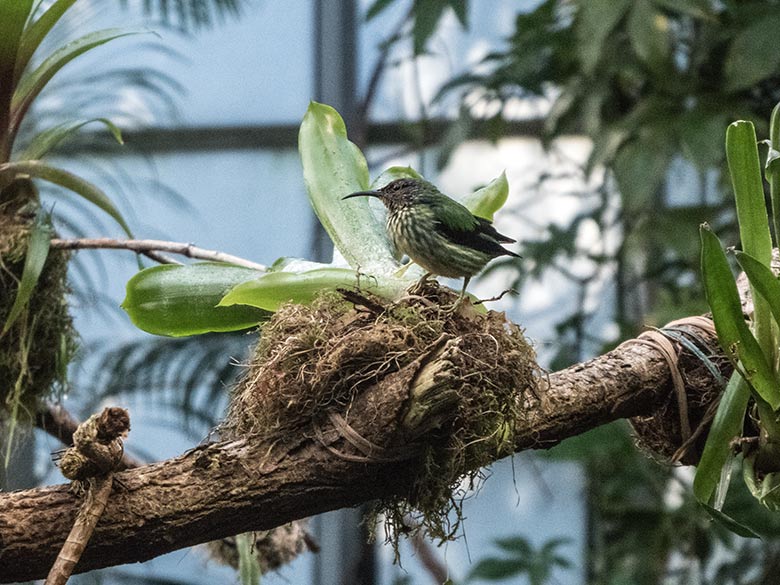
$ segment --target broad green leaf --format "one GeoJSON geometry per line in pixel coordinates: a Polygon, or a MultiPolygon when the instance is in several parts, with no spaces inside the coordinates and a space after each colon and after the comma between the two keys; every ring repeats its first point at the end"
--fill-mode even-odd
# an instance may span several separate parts
{"type": "Polygon", "coordinates": [[[27,27],[22,36],[17,57],[14,80],[18,80],[35,52],[43,40],[53,27],[70,7],[77,1],[75,0],[56,0],[37,20],[27,27]]]}
{"type": "Polygon", "coordinates": [[[22,275],[14,302],[4,324],[1,336],[5,335],[21,314],[33,294],[49,252],[51,236],[51,228],[40,216],[31,227],[22,275]]]}
{"type": "Polygon", "coordinates": [[[54,75],[68,63],[82,54],[98,46],[119,38],[149,32],[143,30],[107,29],[88,34],[63,46],[42,62],[37,68],[22,75],[11,102],[12,114],[11,129],[13,135],[18,128],[27,110],[35,98],[54,75]]]}
{"type": "Polygon", "coordinates": [[[703,224],[700,230],[702,246],[701,258],[703,281],[707,301],[711,309],[719,342],[723,350],[734,362],[741,361],[749,385],[775,410],[780,406],[780,394],[776,381],[761,347],[745,322],[736,285],[720,241],[707,225],[703,224]]]}
{"type": "Polygon", "coordinates": [[[113,218],[123,229],[128,236],[132,238],[133,234],[119,211],[101,189],[89,182],[65,170],[45,164],[39,161],[20,161],[0,165],[0,176],[7,173],[12,174],[26,174],[61,186],[84,198],[101,209],[113,218]]]}
{"type": "Polygon", "coordinates": [[[661,132],[656,126],[652,133],[641,139],[635,139],[623,144],[616,155],[613,167],[614,175],[622,197],[624,207],[631,213],[637,210],[644,209],[653,204],[654,198],[666,177],[667,170],[671,159],[671,152],[666,129],[661,132]]]}
{"type": "Polygon", "coordinates": [[[365,158],[358,148],[347,139],[346,128],[342,119],[332,107],[312,101],[301,125],[299,135],[299,150],[302,162],[304,177],[310,200],[315,212],[337,248],[352,267],[368,273],[389,275],[399,267],[393,256],[393,251],[382,224],[370,210],[367,198],[358,198],[342,201],[343,197],[353,192],[367,189],[369,185],[369,175],[365,158]]]}
{"type": "Polygon", "coordinates": [[[259,565],[258,559],[253,548],[254,537],[252,533],[243,533],[235,536],[239,562],[238,571],[241,585],[260,585],[261,569],[259,565]]]}
{"type": "Polygon", "coordinates": [[[126,287],[126,297],[121,305],[136,326],[150,333],[175,337],[214,332],[234,331],[249,328],[270,317],[268,312],[245,306],[226,307],[217,305],[225,294],[237,284],[255,279],[261,272],[247,268],[220,263],[197,263],[189,265],[169,265],[157,266],[140,271],[129,280],[126,287]]]}
{"type": "Polygon", "coordinates": [[[389,297],[395,297],[408,286],[408,281],[370,275],[359,275],[355,270],[342,268],[321,268],[300,273],[278,272],[270,272],[250,281],[239,284],[227,293],[218,306],[247,305],[270,311],[276,311],[284,304],[290,302],[306,304],[312,302],[320,292],[340,288],[356,288],[389,297]]]}
{"type": "Polygon", "coordinates": [[[744,378],[734,371],[725,389],[708,434],[702,456],[697,467],[693,485],[694,494],[701,503],[709,503],[721,478],[721,472],[724,466],[729,460],[729,454],[731,450],[731,441],[741,435],[746,411],[750,396],[750,389],[744,378]]]}
{"type": "Polygon", "coordinates": [[[95,118],[86,121],[68,122],[55,126],[40,133],[34,137],[26,148],[15,157],[18,161],[35,160],[40,159],[50,152],[65,140],[77,133],[84,126],[93,122],[99,122],[106,126],[110,133],[119,144],[124,144],[122,137],[121,130],[107,118],[95,118]]]}
{"type": "Polygon", "coordinates": [[[370,188],[374,190],[381,188],[393,181],[397,179],[404,178],[422,179],[425,178],[411,167],[394,166],[387,169],[383,172],[371,183],[370,188]]]}
{"type": "Polygon", "coordinates": [[[726,80],[725,92],[733,92],[752,87],[758,82],[768,77],[775,75],[780,64],[780,46],[777,42],[777,32],[780,28],[780,16],[775,15],[758,18],[750,25],[740,31],[730,44],[724,63],[724,73],[726,80]]]}
{"type": "Polygon", "coordinates": [[[496,178],[491,181],[488,185],[468,195],[463,199],[462,204],[468,208],[471,213],[479,217],[492,221],[494,215],[507,201],[509,190],[508,182],[504,171],[496,178]]]}
{"type": "MultiPolygon", "coordinates": [[[[742,250],[766,266],[770,266],[772,251],[772,243],[765,203],[758,149],[754,127],[751,122],[737,121],[728,126],[726,134],[726,152],[736,204],[742,250]]],[[[751,284],[752,297],[754,302],[754,331],[760,347],[766,349],[768,360],[773,361],[773,346],[769,311],[766,301],[758,296],[751,284]]],[[[777,405],[768,400],[776,409],[777,405]]]]}
{"type": "Polygon", "coordinates": [[[719,524],[735,534],[746,538],[761,539],[760,535],[759,535],[749,527],[741,523],[719,510],[700,502],[700,506],[719,524]]]}
{"type": "Polygon", "coordinates": [[[757,292],[767,303],[770,311],[776,322],[780,327],[780,282],[771,269],[746,253],[737,251],[735,253],[737,260],[747,276],[753,290],[757,292]]]}

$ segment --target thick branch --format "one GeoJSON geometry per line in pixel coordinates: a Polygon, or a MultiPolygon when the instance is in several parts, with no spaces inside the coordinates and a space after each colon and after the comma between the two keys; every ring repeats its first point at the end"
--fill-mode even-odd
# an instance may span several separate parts
{"type": "Polygon", "coordinates": [[[51,244],[52,248],[71,250],[86,249],[122,249],[144,254],[159,262],[170,263],[167,258],[155,252],[166,252],[185,256],[191,258],[219,262],[223,262],[263,271],[267,270],[266,266],[232,255],[217,251],[200,248],[191,244],[157,240],[123,240],[108,238],[79,238],[75,239],[52,239],[51,244]]]}
{"type": "MultiPolygon", "coordinates": [[[[316,437],[300,436],[295,445],[287,445],[284,451],[250,438],[201,446],[174,459],[119,473],[116,477],[124,488],[115,490],[77,569],[82,571],[149,559],[166,552],[250,530],[269,529],[289,521],[391,495],[406,493],[413,479],[414,467],[407,461],[395,462],[391,460],[369,464],[340,457],[338,452],[350,449],[340,435],[327,428],[316,437]]],[[[562,440],[617,419],[651,414],[667,401],[672,391],[670,373],[665,360],[647,345],[624,345],[603,356],[550,375],[534,397],[527,398],[527,408],[517,423],[516,450],[549,448],[562,440]]],[[[74,520],[79,502],[63,485],[0,495],[0,580],[5,582],[41,578],[51,565],[74,520]]],[[[398,413],[407,394],[401,391],[410,379],[403,369],[367,391],[350,409],[348,422],[358,434],[383,445],[395,429],[391,419],[376,421],[377,402],[390,418],[398,413]],[[360,414],[369,411],[375,416],[370,420],[360,414]]],[[[711,354],[718,353],[714,340],[709,339],[711,354]]]]}

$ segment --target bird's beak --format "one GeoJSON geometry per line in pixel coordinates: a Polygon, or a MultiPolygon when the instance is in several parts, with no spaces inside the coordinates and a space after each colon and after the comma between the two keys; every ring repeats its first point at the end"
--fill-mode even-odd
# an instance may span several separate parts
{"type": "Polygon", "coordinates": [[[350,198],[366,196],[379,198],[381,199],[384,195],[379,191],[370,190],[366,191],[355,192],[350,194],[343,197],[342,200],[345,200],[350,198]]]}

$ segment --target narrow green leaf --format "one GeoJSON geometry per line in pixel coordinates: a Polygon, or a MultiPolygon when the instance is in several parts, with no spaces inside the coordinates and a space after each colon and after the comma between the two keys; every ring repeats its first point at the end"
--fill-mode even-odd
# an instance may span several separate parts
{"type": "Polygon", "coordinates": [[[747,276],[752,288],[767,302],[770,311],[776,323],[780,326],[780,282],[771,269],[760,262],[748,254],[736,250],[735,255],[740,265],[747,276]]]}
{"type": "MultiPolygon", "coordinates": [[[[780,392],[765,355],[745,321],[737,288],[720,241],[707,225],[703,224],[700,230],[702,244],[701,263],[706,298],[711,309],[720,345],[724,351],[734,362],[740,360],[750,385],[774,410],[780,406],[780,392]]],[[[754,297],[754,303],[760,299],[754,297]]]]}
{"type": "Polygon", "coordinates": [[[355,270],[342,268],[322,268],[299,273],[279,272],[267,273],[251,281],[239,284],[227,293],[218,306],[247,305],[270,311],[276,311],[284,304],[290,302],[306,304],[312,302],[320,292],[340,288],[353,288],[358,287],[388,297],[396,296],[408,286],[408,281],[368,275],[359,275],[355,270]]]}
{"type": "Polygon", "coordinates": [[[489,184],[465,197],[462,202],[474,215],[492,221],[495,213],[504,206],[507,200],[509,191],[508,181],[504,170],[498,177],[492,180],[489,184]]]}
{"type": "Polygon", "coordinates": [[[778,172],[780,163],[780,102],[773,108],[770,120],[770,128],[769,149],[765,166],[765,177],[770,186],[770,195],[773,226],[775,230],[775,235],[776,243],[780,242],[780,173],[778,172]]]}
{"type": "Polygon", "coordinates": [[[261,576],[261,571],[257,556],[253,548],[253,533],[243,533],[235,536],[239,562],[239,568],[238,566],[240,581],[241,585],[259,585],[261,576]]]}
{"type": "Polygon", "coordinates": [[[767,218],[757,142],[753,123],[746,121],[738,121],[729,125],[726,135],[726,153],[735,197],[743,251],[749,254],[768,267],[771,260],[771,238],[767,218]]]}
{"type": "Polygon", "coordinates": [[[42,62],[37,68],[22,75],[13,96],[11,104],[12,113],[11,126],[12,137],[18,129],[25,114],[32,102],[53,76],[67,64],[80,55],[98,46],[119,38],[150,32],[144,30],[107,29],[88,34],[63,46],[42,62]]]}
{"type": "Polygon", "coordinates": [[[18,53],[15,70],[15,80],[18,80],[35,52],[43,40],[53,27],[70,7],[77,1],[75,0],[56,0],[37,20],[27,27],[22,36],[18,53]]]}
{"type": "Polygon", "coordinates": [[[34,137],[26,148],[15,157],[18,161],[36,160],[42,158],[66,140],[77,133],[82,127],[93,122],[98,122],[104,125],[119,144],[124,144],[120,129],[107,118],[94,118],[86,121],[68,122],[55,126],[40,133],[34,137]]]}
{"type": "MultiPolygon", "coordinates": [[[[757,142],[753,123],[744,121],[737,121],[728,126],[726,134],[726,152],[736,204],[742,250],[766,266],[770,266],[772,251],[772,242],[766,209],[757,142]]],[[[769,311],[766,301],[758,296],[751,284],[751,291],[754,303],[754,330],[759,346],[765,350],[770,363],[774,361],[774,354],[769,311]]],[[[775,409],[777,404],[768,399],[775,409]]]]}
{"type": "Polygon", "coordinates": [[[65,170],[45,164],[39,161],[18,161],[4,164],[0,164],[0,177],[4,174],[25,174],[42,179],[61,186],[71,191],[97,206],[113,218],[123,229],[128,236],[133,237],[132,232],[121,214],[108,197],[101,189],[89,182],[65,170]]]}
{"type": "Polygon", "coordinates": [[[23,270],[16,297],[3,327],[1,336],[5,335],[21,314],[33,294],[49,252],[51,236],[51,228],[40,216],[31,228],[23,270]]]}
{"type": "Polygon", "coordinates": [[[741,523],[719,510],[700,502],[700,505],[717,523],[726,528],[735,534],[746,538],[761,539],[760,535],[759,535],[749,527],[741,523]]]}
{"type": "Polygon", "coordinates": [[[253,280],[261,273],[251,269],[220,263],[197,263],[189,265],[170,265],[156,266],[139,272],[128,281],[122,307],[136,326],[149,333],[176,337],[206,333],[242,330],[253,326],[269,317],[269,313],[249,306],[221,307],[217,306],[224,295],[237,284],[253,280]]]}
{"type": "Polygon", "coordinates": [[[705,503],[709,503],[720,480],[722,469],[729,460],[729,454],[731,450],[731,441],[741,435],[746,411],[750,396],[749,386],[738,372],[734,372],[731,377],[725,389],[708,434],[702,456],[697,467],[693,485],[694,494],[698,501],[705,503]]]}
{"type": "Polygon", "coordinates": [[[301,125],[299,135],[299,148],[305,181],[310,200],[316,214],[338,249],[350,265],[370,274],[392,274],[399,266],[393,255],[393,249],[386,235],[384,226],[374,215],[369,207],[368,198],[358,198],[342,201],[343,197],[353,192],[367,189],[369,184],[368,168],[364,156],[356,146],[348,140],[344,122],[334,108],[312,101],[301,125]]]}

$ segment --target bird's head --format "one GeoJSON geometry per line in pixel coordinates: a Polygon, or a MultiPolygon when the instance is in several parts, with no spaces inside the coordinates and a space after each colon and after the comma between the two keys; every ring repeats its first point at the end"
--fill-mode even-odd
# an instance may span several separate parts
{"type": "Polygon", "coordinates": [[[381,200],[390,211],[394,211],[406,207],[413,205],[417,202],[421,194],[425,192],[427,188],[433,186],[423,180],[408,178],[401,178],[392,181],[383,187],[377,190],[371,190],[352,193],[342,198],[345,199],[364,196],[375,197],[381,200]]]}

